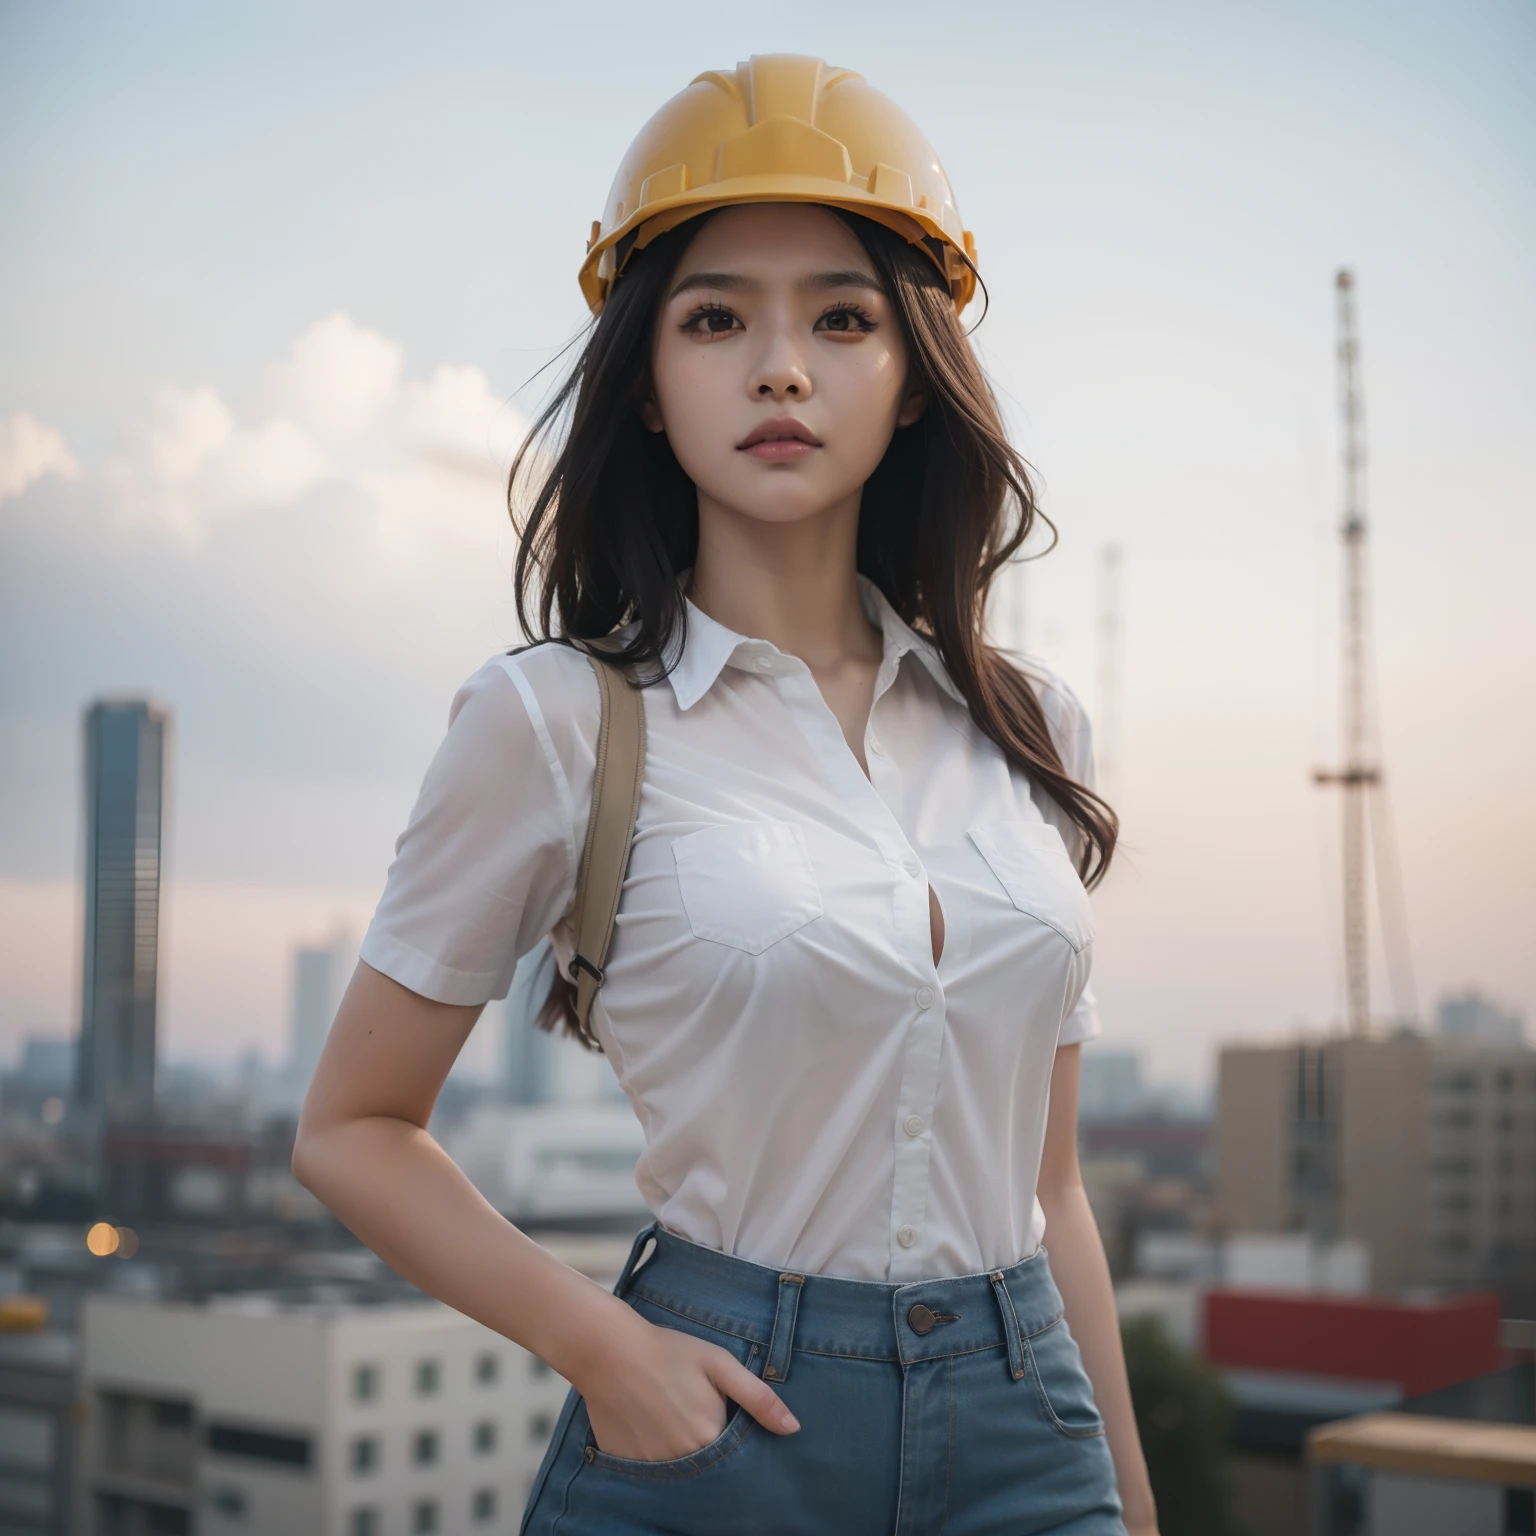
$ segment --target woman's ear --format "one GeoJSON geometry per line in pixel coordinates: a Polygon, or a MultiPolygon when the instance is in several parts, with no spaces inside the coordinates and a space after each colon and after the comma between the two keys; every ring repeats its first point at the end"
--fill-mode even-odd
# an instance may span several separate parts
{"type": "Polygon", "coordinates": [[[903,396],[897,419],[897,427],[902,428],[912,426],[924,413],[928,404],[928,393],[920,382],[910,381],[903,396]]]}
{"type": "Polygon", "coordinates": [[[664,433],[665,429],[663,418],[653,393],[647,392],[640,402],[638,408],[638,413],[643,424],[647,429],[657,434],[664,433]]]}

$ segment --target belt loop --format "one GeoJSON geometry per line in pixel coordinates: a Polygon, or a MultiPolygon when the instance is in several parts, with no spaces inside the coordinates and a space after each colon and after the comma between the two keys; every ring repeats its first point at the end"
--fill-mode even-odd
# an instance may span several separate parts
{"type": "Polygon", "coordinates": [[[1025,1365],[1022,1335],[1017,1313],[1002,1271],[994,1271],[988,1276],[1000,1311],[1007,1348],[1009,1372],[1014,1380],[1021,1380],[1025,1374],[1025,1365]]]}
{"type": "Polygon", "coordinates": [[[805,1278],[803,1274],[787,1272],[780,1274],[775,1315],[763,1376],[766,1381],[783,1382],[789,1375],[798,1308],[803,1290],[805,1278]]]}
{"type": "MultiPolygon", "coordinates": [[[[641,1255],[643,1250],[648,1242],[653,1243],[658,1229],[657,1224],[652,1223],[637,1234],[614,1288],[614,1294],[620,1297],[624,1295],[636,1271],[642,1266],[641,1255]]],[[[651,1253],[646,1253],[644,1258],[649,1259],[651,1253]]]]}

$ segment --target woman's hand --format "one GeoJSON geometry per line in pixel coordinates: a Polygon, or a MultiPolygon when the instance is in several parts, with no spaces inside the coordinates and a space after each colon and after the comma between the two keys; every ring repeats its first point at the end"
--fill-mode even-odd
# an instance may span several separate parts
{"type": "Polygon", "coordinates": [[[740,1404],[763,1427],[777,1434],[792,1434],[801,1426],[774,1391],[723,1348],[681,1332],[654,1325],[630,1310],[630,1320],[604,1362],[572,1381],[585,1401],[595,1441],[602,1451],[628,1460],[663,1461],[689,1456],[718,1437],[726,1424],[730,1400],[740,1404]]]}

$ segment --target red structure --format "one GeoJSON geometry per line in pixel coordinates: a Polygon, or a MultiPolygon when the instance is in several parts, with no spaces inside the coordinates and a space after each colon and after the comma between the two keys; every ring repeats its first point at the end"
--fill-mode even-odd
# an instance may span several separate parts
{"type": "Polygon", "coordinates": [[[1410,1398],[1498,1369],[1504,1363],[1498,1340],[1501,1304],[1495,1292],[1475,1292],[1419,1302],[1369,1296],[1344,1296],[1214,1288],[1204,1296],[1203,1331],[1207,1358],[1227,1368],[1265,1370],[1396,1384],[1410,1398]]]}

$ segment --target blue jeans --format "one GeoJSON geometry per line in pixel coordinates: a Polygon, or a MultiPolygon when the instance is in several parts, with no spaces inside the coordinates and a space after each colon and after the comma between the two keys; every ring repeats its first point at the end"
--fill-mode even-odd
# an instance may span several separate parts
{"type": "Polygon", "coordinates": [[[717,1343],[775,1387],[803,1427],[785,1438],[765,1430],[733,1403],[721,1434],[690,1456],[655,1463],[619,1458],[597,1448],[581,1397],[571,1392],[533,1486],[522,1536],[980,1536],[984,1533],[1125,1536],[1115,1476],[1100,1417],[1043,1250],[1003,1271],[897,1285],[777,1272],[648,1228],[638,1236],[616,1292],[649,1321],[717,1343]]]}

